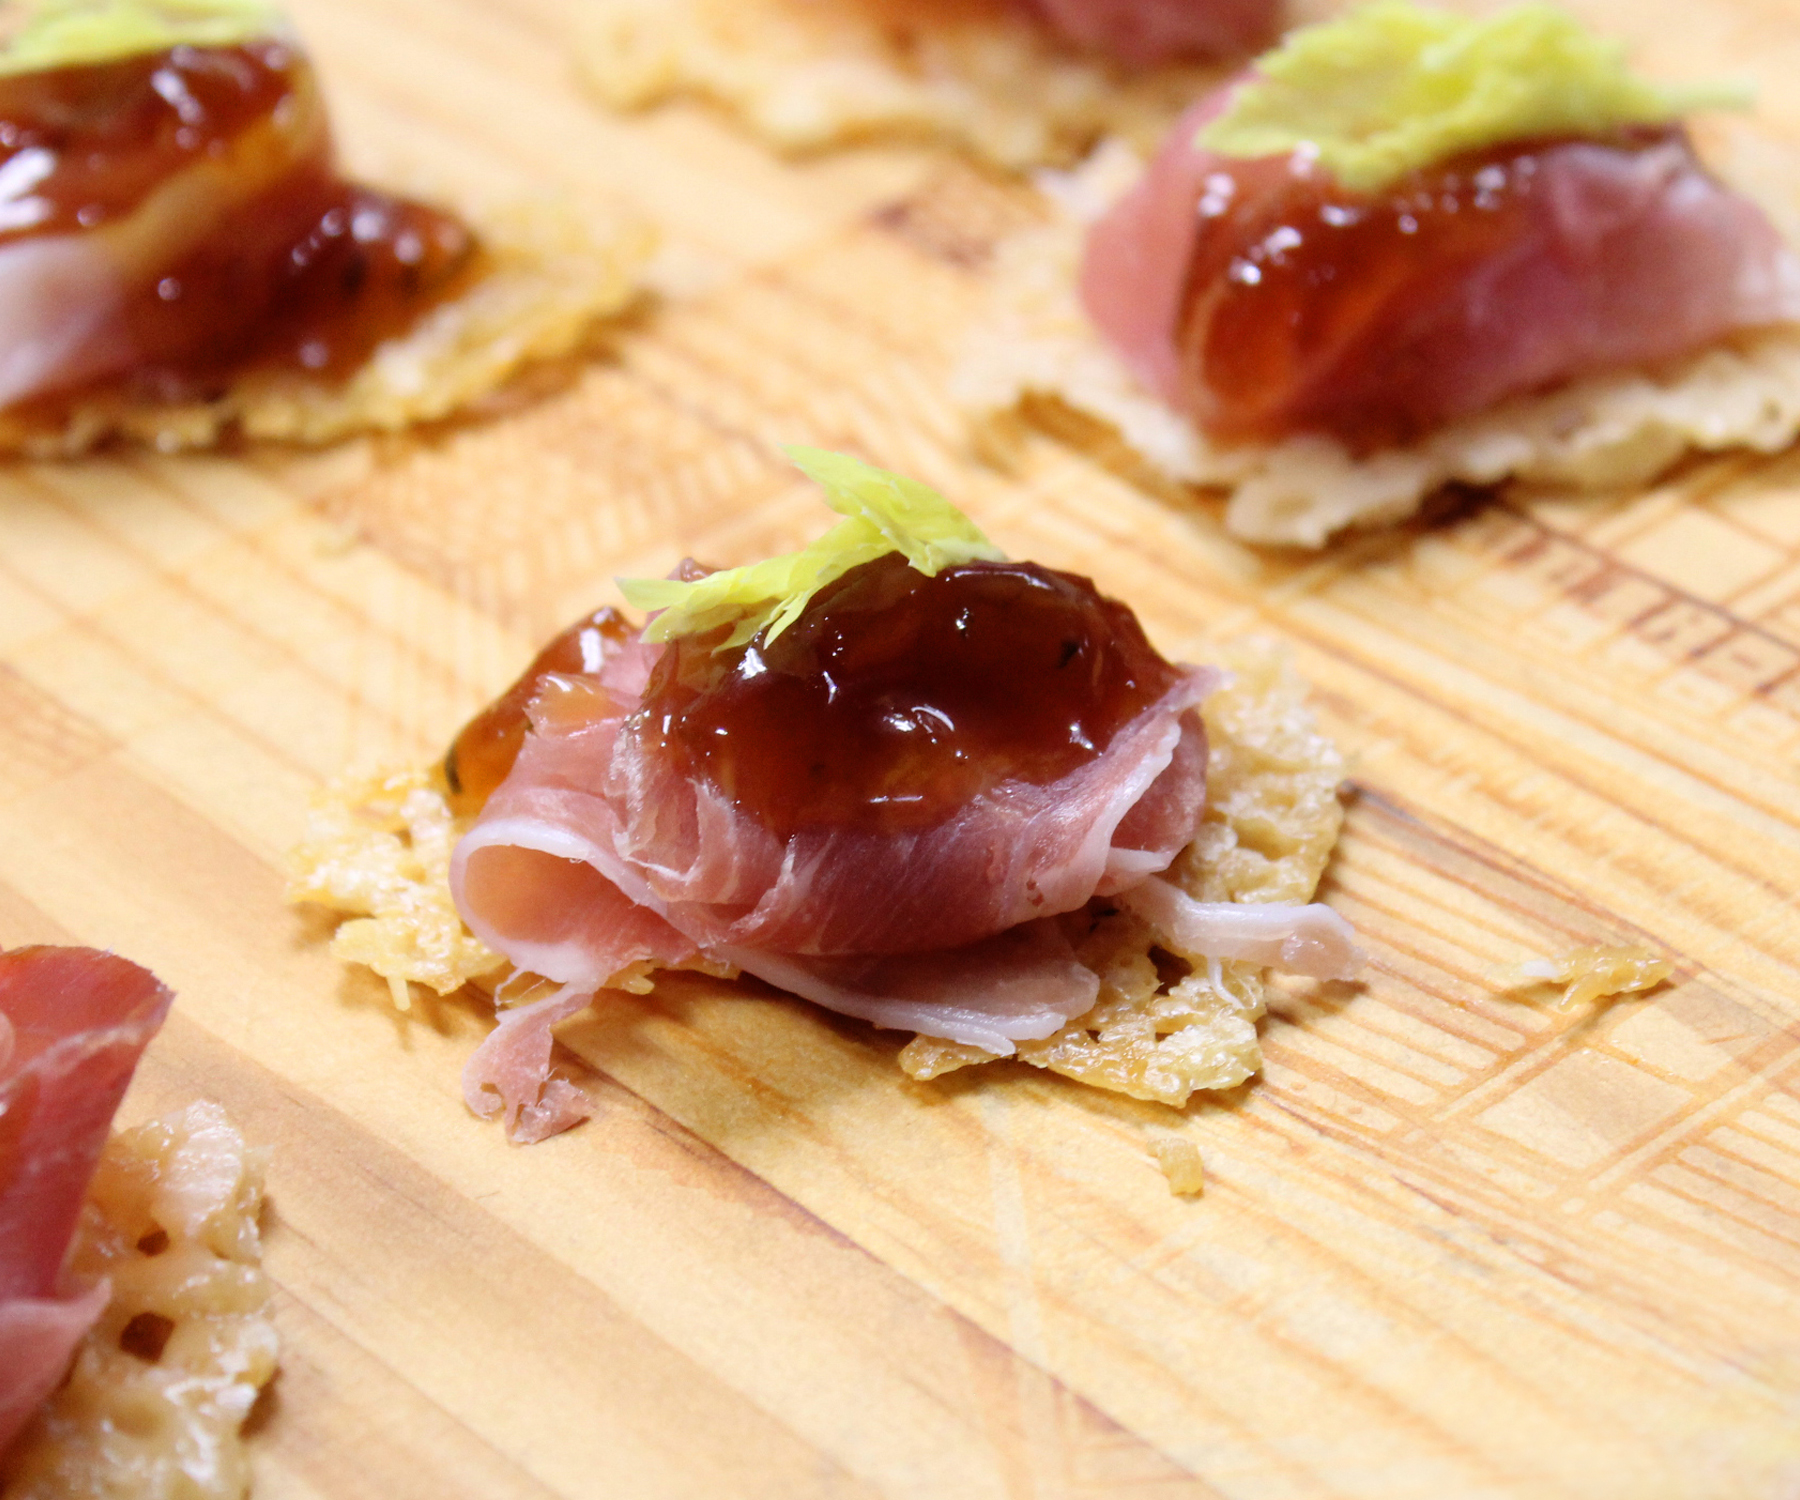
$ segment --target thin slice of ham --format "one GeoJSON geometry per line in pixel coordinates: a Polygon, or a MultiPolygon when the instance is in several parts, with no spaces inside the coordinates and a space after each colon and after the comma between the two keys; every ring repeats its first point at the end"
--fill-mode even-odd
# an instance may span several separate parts
{"type": "Polygon", "coordinates": [[[1228,105],[1232,84],[1212,92],[1185,111],[1163,141],[1143,177],[1089,230],[1080,273],[1079,292],[1085,311],[1136,377],[1160,398],[1175,405],[1180,391],[1180,362],[1175,333],[1201,223],[1199,207],[1206,195],[1207,178],[1213,177],[1220,192],[1232,191],[1231,164],[1197,146],[1197,135],[1228,105]]]}
{"type": "Polygon", "coordinates": [[[0,1300],[0,1456],[5,1451],[62,1379],[79,1341],[104,1311],[110,1298],[110,1284],[105,1281],[55,1297],[0,1300]]]}
{"type": "Polygon", "coordinates": [[[960,947],[1032,919],[1066,912],[1165,867],[1190,837],[1204,791],[1204,734],[1191,711],[1214,685],[1215,674],[1195,668],[1115,736],[1105,753],[1047,787],[1011,781],[976,797],[945,822],[913,834],[811,829],[783,841],[738,809],[721,791],[660,756],[632,718],[635,698],[564,691],[562,703],[541,704],[514,771],[457,849],[451,888],[475,935],[522,966],[558,982],[597,985],[640,958],[672,963],[700,948],[752,949],[804,956],[896,954],[960,947]]]}
{"type": "Polygon", "coordinates": [[[1282,5],[1280,0],[1031,0],[1032,7],[1059,33],[1075,44],[1108,54],[1131,66],[1150,66],[1177,58],[1243,55],[1258,49],[1275,33],[1282,5]]]}
{"type": "Polygon", "coordinates": [[[532,1144],[569,1128],[592,1113],[592,1101],[576,1084],[550,1077],[554,1026],[587,1008],[593,991],[568,984],[546,998],[503,1011],[495,1028],[470,1057],[462,1077],[465,1102],[472,1112],[485,1119],[502,1112],[509,1138],[522,1144],[532,1144]]]}
{"type": "Polygon", "coordinates": [[[716,949],[719,956],[775,986],[824,1007],[887,1028],[919,1031],[1003,1055],[1013,1053],[1015,1041],[1046,1038],[1095,1005],[1100,978],[1080,963],[1056,920],[1049,918],[1025,923],[964,947],[925,953],[864,957],[806,958],[755,949],[716,949]]]}
{"type": "Polygon", "coordinates": [[[1319,979],[1353,980],[1367,961],[1348,922],[1325,904],[1199,902],[1168,880],[1152,877],[1120,895],[1119,900],[1143,919],[1177,951],[1190,956],[1243,961],[1319,979]]]}
{"type": "Polygon", "coordinates": [[[1222,90],[1187,112],[1142,178],[1089,233],[1080,295],[1096,326],[1146,386],[1219,438],[1273,440],[1297,431],[1327,431],[1360,446],[1407,435],[1506,398],[1599,370],[1648,364],[1690,352],[1736,330],[1800,318],[1800,265],[1757,206],[1708,175],[1679,129],[1603,142],[1524,143],[1441,164],[1372,195],[1337,190],[1304,155],[1246,161],[1222,158],[1198,146],[1197,133],[1227,98],[1222,90]]]}
{"type": "Polygon", "coordinates": [[[0,954],[0,1449],[4,1449],[63,1375],[77,1342],[106,1304],[106,1286],[80,1287],[64,1284],[61,1267],[115,1111],[145,1047],[158,1030],[174,996],[143,968],[95,950],[37,947],[0,954]]]}

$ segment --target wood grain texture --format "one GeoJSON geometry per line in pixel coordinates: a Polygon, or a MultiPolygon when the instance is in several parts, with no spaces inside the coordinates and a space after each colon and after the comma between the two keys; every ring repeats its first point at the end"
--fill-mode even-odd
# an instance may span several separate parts
{"type": "MultiPolygon", "coordinates": [[[[621,196],[665,225],[664,293],[572,382],[497,419],[311,455],[270,449],[174,461],[141,454],[0,470],[0,942],[95,942],[151,964],[181,995],[126,1107],[131,1119],[207,1094],[273,1147],[269,1265],[279,1285],[284,1368],[257,1428],[260,1497],[1227,1497],[1231,1500],[1683,1500],[1800,1495],[1800,457],[1696,461],[1643,495],[1470,497],[1321,557],[1254,553],[1223,536],[1214,504],[1150,495],[1046,439],[1008,476],[970,461],[943,380],[995,238],[1031,212],[1021,190],[949,159],[894,150],[782,165],[693,110],[622,123],[593,113],[570,82],[564,34],[576,0],[296,0],[354,164],[396,180],[621,196]],[[487,1022],[459,998],[396,1015],[378,982],[328,959],[320,919],[282,906],[282,865],[314,785],[346,766],[428,758],[553,628],[685,552],[732,563],[814,534],[824,513],[774,452],[783,440],[853,448],[947,488],[1009,552],[1084,571],[1132,601],[1170,655],[1249,629],[1289,638],[1356,770],[1348,827],[1326,889],[1376,953],[1367,985],[1278,988],[1259,1082],[1176,1115],[1016,1068],[913,1085],[893,1065],[900,1038],[690,977],[608,1003],[566,1029],[566,1055],[600,1103],[588,1126],[524,1151],[462,1111],[457,1071],[487,1022]],[[1677,981],[1651,999],[1569,1017],[1492,994],[1493,966],[1590,942],[1649,941],[1677,959],[1677,981]],[[1144,1146],[1146,1123],[1180,1124],[1204,1149],[1207,1195],[1174,1199],[1144,1146]]],[[[1583,0],[1660,69],[1756,76],[1766,104],[1719,135],[1726,148],[1800,183],[1800,11],[1781,0],[1583,0]]]]}

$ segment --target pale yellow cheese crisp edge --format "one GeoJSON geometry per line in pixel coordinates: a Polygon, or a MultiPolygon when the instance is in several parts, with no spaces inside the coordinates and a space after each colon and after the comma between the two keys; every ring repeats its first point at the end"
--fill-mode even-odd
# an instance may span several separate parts
{"type": "Polygon", "coordinates": [[[270,1314],[271,1285],[261,1265],[260,1215],[266,1152],[250,1147],[220,1105],[201,1101],[160,1119],[115,1134],[107,1144],[87,1196],[68,1262],[69,1274],[86,1282],[108,1276],[112,1291],[107,1307],[78,1347],[71,1372],[9,1452],[0,1485],[9,1500],[239,1500],[250,1484],[250,1459],[241,1433],[261,1390],[274,1375],[280,1345],[270,1314]],[[139,1319],[162,1319],[166,1337],[154,1357],[125,1331],[139,1319]]]}

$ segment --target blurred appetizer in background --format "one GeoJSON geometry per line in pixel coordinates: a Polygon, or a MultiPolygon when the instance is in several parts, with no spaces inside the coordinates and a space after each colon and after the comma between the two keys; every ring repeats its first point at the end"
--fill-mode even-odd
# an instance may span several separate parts
{"type": "Polygon", "coordinates": [[[453,744],[440,781],[422,774],[341,787],[321,801],[291,894],[355,916],[338,931],[337,951],[388,976],[400,1000],[413,980],[444,991],[510,966],[498,1026],[467,1065],[464,1097],[482,1115],[503,1111],[516,1139],[548,1136],[587,1113],[580,1090],[551,1076],[551,1029],[610,987],[645,992],[664,968],[750,976],[846,1016],[917,1033],[899,1061],[917,1079],[1010,1055],[1101,1087],[1180,1106],[1194,1090],[1233,1087],[1255,1072],[1265,969],[1348,978],[1362,962],[1347,922],[1311,899],[1340,827],[1340,761],[1273,647],[1242,646],[1212,667],[1172,665],[1154,650],[1131,611],[1078,576],[1005,559],[960,512],[926,486],[837,454],[794,448],[792,456],[846,519],[805,551],[719,572],[685,564],[668,580],[626,580],[627,600],[652,614],[642,630],[606,609],[568,629],[453,744]]]}
{"type": "Polygon", "coordinates": [[[117,433],[167,449],[212,443],[230,428],[251,436],[310,442],[441,417],[488,394],[529,361],[568,353],[599,318],[626,303],[649,242],[643,229],[545,209],[500,215],[474,226],[448,211],[350,182],[339,175],[319,84],[296,36],[263,0],[26,0],[7,8],[0,54],[0,450],[69,454],[117,433]]]}
{"type": "Polygon", "coordinates": [[[1343,526],[1399,520],[1447,481],[1489,485],[1511,476],[1588,488],[1642,483],[1691,448],[1784,448],[1800,428],[1800,262],[1757,205],[1707,172],[1681,123],[1685,112],[1745,102],[1733,88],[1662,86],[1632,75],[1618,46],[1589,34],[1558,8],[1529,2],[1471,20],[1396,0],[1376,0],[1339,20],[1304,30],[1186,113],[1146,169],[1128,148],[1110,143],[1075,174],[1049,182],[1057,218],[1002,246],[993,314],[972,340],[956,389],[991,438],[1003,442],[1019,409],[1072,430],[1109,429],[1161,478],[1231,490],[1227,526],[1250,541],[1317,545],[1343,526]]]}
{"type": "Polygon", "coordinates": [[[161,1026],[174,996],[146,970],[110,954],[86,949],[35,947],[0,953],[0,1490],[11,1500],[59,1500],[127,1496],[143,1500],[236,1500],[250,1479],[240,1430],[275,1368],[277,1347],[259,1251],[263,1164],[217,1105],[203,1103],[108,1138],[110,1124],[144,1049],[161,1026]]]}
{"type": "Polygon", "coordinates": [[[1240,60],[1274,38],[1281,20],[1284,0],[589,0],[582,50],[583,71],[603,102],[632,111],[680,96],[706,99],[726,109],[763,140],[783,151],[809,151],[872,139],[942,140],[1009,169],[1071,160],[1104,133],[1151,142],[1199,86],[1220,77],[1219,63],[1240,60]]]}

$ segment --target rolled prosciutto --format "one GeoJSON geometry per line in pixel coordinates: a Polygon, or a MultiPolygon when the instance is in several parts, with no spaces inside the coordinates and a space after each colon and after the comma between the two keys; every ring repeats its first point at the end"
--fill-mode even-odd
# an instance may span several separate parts
{"type": "MultiPolygon", "coordinates": [[[[809,551],[716,575],[685,565],[675,580],[633,585],[637,599],[675,606],[637,633],[609,610],[577,624],[543,652],[520,683],[462,733],[446,766],[454,789],[485,806],[451,860],[450,888],[471,931],[519,967],[561,988],[504,1018],[465,1074],[465,1095],[480,1114],[505,1107],[514,1137],[534,1138],[570,1123],[585,1107],[576,1090],[547,1080],[551,1027],[602,987],[646,966],[725,965],[843,1014],[1009,1055],[1019,1040],[1046,1038],[1095,1005],[1100,978],[1077,960],[1063,917],[1143,889],[1192,839],[1205,802],[1206,736],[1197,708],[1219,679],[1210,669],[1170,664],[1153,649],[1132,612],[1079,576],[1003,559],[949,503],[922,486],[836,455],[794,450],[850,519],[809,551]]],[[[1315,968],[1345,956],[1284,908],[1261,927],[1212,919],[1200,904],[1166,899],[1156,908],[1221,944],[1219,956],[1288,954],[1315,968]]]]}
{"type": "Polygon", "coordinates": [[[144,1049],[161,1025],[174,996],[146,970],[112,955],[88,949],[33,947],[0,953],[0,1451],[4,1451],[62,1378],[78,1342],[107,1304],[108,1285],[76,1286],[64,1279],[63,1264],[87,1189],[118,1106],[144,1049]]]}
{"type": "Polygon", "coordinates": [[[1360,450],[1400,440],[1507,398],[1605,369],[1647,365],[1691,352],[1734,332],[1800,317],[1800,264],[1759,208],[1706,172],[1679,124],[1619,128],[1596,140],[1561,136],[1514,140],[1452,155],[1369,192],[1343,188],[1309,150],[1241,160],[1202,147],[1203,129],[1228,105],[1234,85],[1195,105],[1171,132],[1142,179],[1088,233],[1079,293],[1092,322],[1146,387],[1223,441],[1275,441],[1299,432],[1325,432],[1360,450]]]}
{"type": "Polygon", "coordinates": [[[596,670],[542,679],[518,760],[456,852],[451,886],[470,929],[525,970],[588,993],[642,960],[673,965],[706,953],[832,1008],[892,1027],[920,1027],[1006,1053],[1016,1038],[1046,1036],[1093,1003],[1098,981],[1078,966],[1052,918],[1163,870],[1190,838],[1204,798],[1205,736],[1194,710],[1214,681],[1206,669],[1172,667],[1152,650],[1131,612],[1080,579],[1027,564],[974,562],[927,578],[892,553],[846,573],[777,641],[717,652],[705,637],[658,645],[599,634],[596,670]]]}

